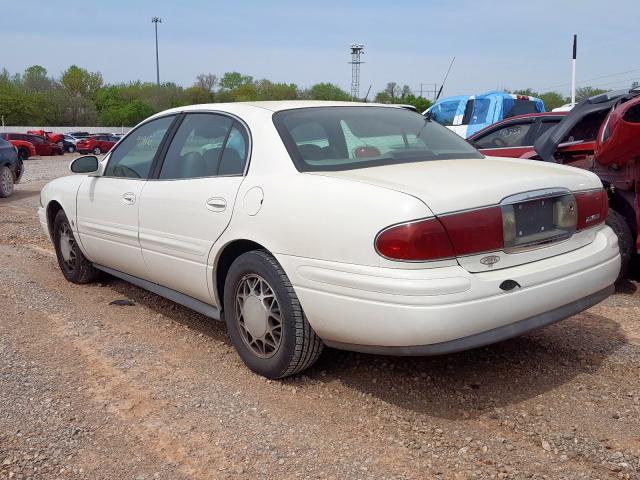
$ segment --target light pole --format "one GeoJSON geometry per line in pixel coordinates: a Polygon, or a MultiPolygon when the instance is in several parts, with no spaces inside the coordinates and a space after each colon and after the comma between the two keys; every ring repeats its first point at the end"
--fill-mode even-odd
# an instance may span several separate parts
{"type": "Polygon", "coordinates": [[[157,83],[158,87],[160,85],[159,74],[159,65],[158,44],[158,23],[162,23],[162,19],[159,17],[152,17],[152,23],[154,23],[155,29],[155,37],[156,57],[157,83]]]}

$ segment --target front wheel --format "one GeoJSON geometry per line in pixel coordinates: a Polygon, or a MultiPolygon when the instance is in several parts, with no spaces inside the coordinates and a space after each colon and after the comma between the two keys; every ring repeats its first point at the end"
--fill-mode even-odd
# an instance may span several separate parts
{"type": "Polygon", "coordinates": [[[264,250],[258,250],[244,253],[234,261],[226,277],[224,289],[224,315],[230,338],[243,361],[251,370],[270,379],[283,378],[297,373],[311,366],[319,357],[323,349],[323,342],[312,329],[305,316],[298,299],[288,278],[280,265],[273,256],[264,250]]]}
{"type": "Polygon", "coordinates": [[[14,179],[13,174],[10,169],[6,166],[2,166],[0,169],[0,198],[4,198],[8,197],[13,194],[14,188],[14,179]]]}
{"type": "Polygon", "coordinates": [[[56,215],[54,220],[53,237],[54,245],[59,266],[65,278],[72,283],[81,284],[89,283],[95,279],[97,275],[97,271],[80,250],[68,220],[63,210],[59,210],[56,215]]]}
{"type": "Polygon", "coordinates": [[[75,151],[75,147],[71,145],[67,147],[67,152],[70,153],[74,153],[75,151]]]}

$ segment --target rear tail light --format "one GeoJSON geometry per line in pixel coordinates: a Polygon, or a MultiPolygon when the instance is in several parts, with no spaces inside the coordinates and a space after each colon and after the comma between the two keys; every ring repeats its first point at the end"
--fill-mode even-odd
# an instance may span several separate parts
{"type": "Polygon", "coordinates": [[[387,258],[395,260],[416,261],[427,261],[502,249],[503,245],[503,225],[500,207],[492,207],[483,209],[464,212],[441,217],[395,225],[383,231],[377,236],[375,244],[378,253],[387,258]]]}
{"type": "Polygon", "coordinates": [[[417,261],[422,261],[455,257],[455,251],[443,226],[437,218],[430,219],[410,222],[390,227],[378,234],[375,243],[378,253],[384,257],[394,260],[417,261]]]}
{"type": "Polygon", "coordinates": [[[608,198],[605,190],[602,189],[585,192],[580,192],[575,194],[578,213],[577,226],[577,231],[595,226],[605,222],[608,210],[608,198]]]}
{"type": "Polygon", "coordinates": [[[540,199],[504,206],[495,206],[395,225],[380,232],[376,238],[375,245],[377,252],[384,257],[392,260],[415,261],[428,261],[509,249],[516,247],[547,244],[570,237],[574,232],[603,223],[606,219],[608,208],[608,197],[603,189],[540,199]]]}

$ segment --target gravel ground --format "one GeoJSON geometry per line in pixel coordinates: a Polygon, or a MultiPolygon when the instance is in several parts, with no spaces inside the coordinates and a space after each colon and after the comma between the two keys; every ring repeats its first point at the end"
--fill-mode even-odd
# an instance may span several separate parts
{"type": "Polygon", "coordinates": [[[65,174],[70,156],[27,160],[24,181],[13,196],[0,202],[0,479],[120,479],[327,478],[331,479],[522,478],[575,479],[640,478],[640,297],[636,281],[621,282],[615,295],[586,312],[529,335],[481,349],[434,358],[400,358],[372,356],[327,349],[317,364],[300,377],[272,382],[252,374],[243,365],[226,338],[224,326],[159,297],[112,278],[82,287],[65,282],[36,219],[39,191],[45,180],[65,174]],[[134,301],[134,306],[110,306],[109,301],[126,298],[134,301]]]}

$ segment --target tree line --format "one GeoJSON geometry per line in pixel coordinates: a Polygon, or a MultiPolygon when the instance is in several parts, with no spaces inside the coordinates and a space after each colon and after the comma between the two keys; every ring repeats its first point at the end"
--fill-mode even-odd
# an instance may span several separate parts
{"type": "MultiPolygon", "coordinates": [[[[114,84],[105,83],[100,72],[91,72],[75,65],[70,66],[58,78],[50,77],[45,67],[35,65],[27,68],[23,73],[12,74],[6,69],[0,70],[0,112],[6,125],[111,126],[132,126],[155,113],[170,108],[193,104],[221,102],[308,99],[318,100],[351,101],[351,96],[337,85],[325,82],[302,88],[293,83],[273,82],[267,79],[258,79],[236,72],[228,72],[221,76],[210,73],[199,74],[193,85],[186,88],[171,82],[159,84],[138,81],[114,84]]],[[[373,100],[384,103],[400,103],[413,105],[422,112],[432,104],[429,100],[413,94],[408,86],[399,87],[395,82],[390,82],[385,89],[377,94],[373,100]]]]}
{"type": "MultiPolygon", "coordinates": [[[[23,73],[12,74],[6,69],[0,70],[0,113],[6,125],[132,126],[153,114],[169,108],[202,103],[246,101],[307,99],[319,100],[350,101],[352,97],[337,85],[326,82],[302,88],[293,83],[273,82],[267,79],[258,79],[236,72],[228,72],[220,76],[210,73],[199,74],[192,85],[186,88],[171,82],[159,84],[138,81],[114,84],[105,83],[100,72],[91,72],[75,65],[70,66],[58,78],[50,77],[45,67],[35,65],[27,68],[23,73]]],[[[373,97],[359,100],[413,105],[420,113],[432,105],[431,101],[419,95],[415,95],[410,87],[389,81],[384,89],[373,97]]],[[[544,101],[546,109],[550,110],[569,102],[569,98],[556,91],[537,92],[529,88],[524,90],[516,90],[511,93],[538,97],[544,101]]],[[[577,101],[605,91],[585,85],[577,90],[577,101]]]]}

